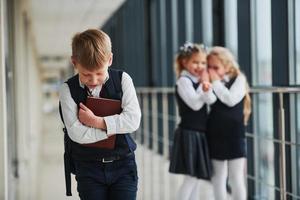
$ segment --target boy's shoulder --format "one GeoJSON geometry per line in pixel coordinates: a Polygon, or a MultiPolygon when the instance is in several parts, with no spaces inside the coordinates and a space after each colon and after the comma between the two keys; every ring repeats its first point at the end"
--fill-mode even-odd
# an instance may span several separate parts
{"type": "Polygon", "coordinates": [[[128,79],[132,80],[131,76],[124,70],[123,69],[113,68],[109,68],[108,71],[110,76],[113,75],[115,77],[119,77],[121,81],[123,79],[128,79]]]}
{"type": "Polygon", "coordinates": [[[68,84],[69,83],[74,82],[79,80],[79,74],[78,73],[68,78],[68,79],[64,82],[68,84]]]}
{"type": "Polygon", "coordinates": [[[113,68],[109,68],[108,71],[109,75],[112,75],[110,74],[115,75],[122,76],[122,74],[126,71],[119,69],[113,68]]]}

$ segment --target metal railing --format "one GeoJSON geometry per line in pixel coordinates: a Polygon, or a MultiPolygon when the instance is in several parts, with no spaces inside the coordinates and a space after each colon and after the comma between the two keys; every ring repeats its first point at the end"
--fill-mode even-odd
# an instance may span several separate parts
{"type": "MultiPolygon", "coordinates": [[[[140,129],[136,139],[145,146],[160,154],[166,159],[168,159],[170,146],[172,145],[173,134],[179,118],[174,95],[174,88],[166,87],[159,88],[139,87],[137,90],[138,97],[140,102],[143,115],[140,129]]],[[[278,134],[278,139],[262,137],[255,134],[246,133],[246,138],[259,138],[273,141],[271,142],[279,144],[279,159],[280,183],[279,187],[273,186],[274,190],[280,192],[280,200],[286,200],[288,196],[293,197],[295,199],[300,199],[300,196],[291,193],[286,190],[286,145],[293,145],[300,146],[300,144],[290,141],[286,141],[285,136],[285,129],[286,121],[285,123],[284,94],[300,94],[300,88],[284,87],[257,87],[249,89],[252,96],[264,94],[274,94],[278,95],[278,121],[279,125],[278,134]]],[[[271,185],[251,175],[248,175],[248,178],[266,185],[271,185]]]]}

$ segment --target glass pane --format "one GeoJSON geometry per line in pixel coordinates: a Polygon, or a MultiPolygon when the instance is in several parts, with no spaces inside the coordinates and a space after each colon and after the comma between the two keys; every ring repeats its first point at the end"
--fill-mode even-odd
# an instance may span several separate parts
{"type": "Polygon", "coordinates": [[[234,53],[235,57],[239,57],[237,56],[238,46],[238,41],[237,34],[238,36],[237,13],[237,0],[226,0],[228,1],[224,1],[224,5],[225,21],[225,44],[227,48],[228,48],[234,53]]]}
{"type": "Polygon", "coordinates": [[[191,0],[187,0],[185,1],[186,13],[186,17],[185,21],[186,25],[186,40],[188,41],[192,41],[193,43],[193,25],[194,21],[193,16],[193,1],[191,0]]]}
{"type": "MultiPolygon", "coordinates": [[[[255,134],[257,138],[255,148],[255,154],[254,158],[255,168],[255,176],[258,180],[255,181],[256,196],[260,199],[275,199],[274,193],[274,188],[269,186],[275,186],[274,167],[275,169],[274,156],[274,149],[273,136],[274,132],[273,125],[273,111],[272,94],[255,94],[253,97],[254,135],[255,134]]],[[[252,28],[254,37],[253,44],[253,52],[254,60],[252,68],[253,70],[253,86],[272,86],[272,60],[271,27],[271,0],[257,0],[252,2],[252,6],[253,10],[252,15],[252,28]]]]}
{"type": "Polygon", "coordinates": [[[296,49],[296,83],[299,84],[300,84],[300,11],[299,13],[300,6],[300,2],[299,0],[295,0],[295,37],[296,45],[295,43],[296,49]]]}
{"type": "Polygon", "coordinates": [[[256,62],[253,67],[255,72],[254,76],[253,85],[272,85],[272,56],[271,33],[271,0],[262,0],[260,1],[256,0],[255,7],[255,16],[251,16],[255,19],[254,24],[254,29],[256,30],[255,35],[256,41],[255,45],[256,49],[255,50],[256,62]]]}
{"type": "Polygon", "coordinates": [[[259,167],[257,173],[258,174],[257,179],[258,177],[257,184],[257,199],[275,199],[274,188],[274,176],[274,144],[272,140],[262,140],[258,138],[257,141],[258,153],[259,151],[257,158],[259,163],[259,167]]]}
{"type": "Polygon", "coordinates": [[[300,196],[300,164],[300,94],[298,94],[296,100],[296,106],[295,104],[297,114],[296,115],[296,134],[297,142],[296,140],[297,146],[296,150],[297,162],[296,161],[297,168],[297,177],[298,175],[297,181],[298,179],[297,184],[298,188],[296,189],[298,190],[297,194],[300,196]]]}
{"type": "Polygon", "coordinates": [[[213,29],[212,24],[213,19],[212,14],[212,0],[202,0],[202,17],[203,41],[207,46],[211,46],[213,42],[213,29]]]}
{"type": "Polygon", "coordinates": [[[255,107],[254,111],[256,113],[252,113],[259,119],[256,122],[256,127],[257,133],[259,136],[259,137],[271,139],[273,138],[273,112],[272,99],[272,95],[270,94],[258,94],[260,95],[256,95],[255,102],[256,106],[255,104],[256,109],[255,107]]]}
{"type": "MultiPolygon", "coordinates": [[[[300,15],[299,11],[300,7],[300,1],[298,0],[294,0],[295,6],[294,10],[295,16],[295,38],[296,66],[296,84],[300,84],[300,15]]],[[[300,195],[300,147],[300,100],[300,96],[298,93],[296,100],[296,106],[295,104],[296,110],[296,131],[297,145],[298,143],[296,150],[297,159],[296,163],[297,167],[296,166],[297,172],[297,191],[297,195],[300,195]]]]}

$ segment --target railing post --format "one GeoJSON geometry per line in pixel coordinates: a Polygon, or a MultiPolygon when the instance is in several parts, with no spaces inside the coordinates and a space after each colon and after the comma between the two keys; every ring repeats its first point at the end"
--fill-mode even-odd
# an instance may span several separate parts
{"type": "MultiPolygon", "coordinates": [[[[136,132],[135,136],[135,140],[141,144],[142,144],[142,137],[143,131],[141,125],[140,123],[140,125],[137,131],[136,132]]],[[[139,101],[139,105],[142,105],[142,93],[137,93],[138,101],[139,101]]],[[[143,120],[143,116],[142,114],[141,122],[142,123],[143,123],[142,120],[143,120]]],[[[142,107],[140,107],[141,111],[142,113],[142,107]]]]}
{"type": "Polygon", "coordinates": [[[162,105],[163,113],[163,155],[167,160],[169,156],[169,121],[168,104],[168,95],[167,93],[163,93],[162,105]]]}
{"type": "Polygon", "coordinates": [[[286,178],[285,180],[286,174],[286,162],[285,153],[286,155],[285,146],[285,115],[284,117],[285,112],[283,106],[283,93],[279,93],[279,108],[278,112],[279,116],[279,130],[280,148],[280,186],[281,200],[286,200],[286,178]]]}
{"type": "Polygon", "coordinates": [[[151,110],[152,116],[151,115],[152,121],[151,119],[152,123],[152,145],[154,146],[152,146],[155,153],[158,153],[158,145],[159,141],[158,132],[158,122],[157,124],[158,118],[158,110],[157,97],[157,93],[154,91],[155,92],[151,93],[151,101],[152,107],[151,105],[152,112],[151,110]]]}
{"type": "Polygon", "coordinates": [[[145,96],[144,94],[142,98],[143,100],[143,129],[142,131],[144,136],[143,140],[144,138],[144,144],[148,149],[150,146],[150,141],[149,143],[150,138],[149,129],[149,111],[148,113],[149,107],[148,96],[146,93],[145,96]]]}

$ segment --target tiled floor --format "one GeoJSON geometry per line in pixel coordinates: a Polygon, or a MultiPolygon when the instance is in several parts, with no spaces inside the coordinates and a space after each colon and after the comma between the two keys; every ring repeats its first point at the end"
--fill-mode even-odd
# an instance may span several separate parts
{"type": "MultiPolygon", "coordinates": [[[[139,185],[138,200],[177,200],[176,198],[177,192],[183,180],[183,175],[178,175],[170,174],[168,171],[169,165],[169,161],[161,156],[156,154],[140,145],[136,153],[137,157],[137,161],[139,173],[139,185]]],[[[200,193],[199,200],[213,200],[212,186],[209,182],[200,180],[199,189],[200,193]]]]}
{"type": "MultiPolygon", "coordinates": [[[[61,130],[61,125],[58,114],[54,113],[45,116],[44,123],[44,129],[41,143],[39,167],[40,171],[39,181],[38,196],[38,200],[61,200],[66,199],[71,200],[79,199],[76,189],[76,183],[74,178],[72,184],[73,197],[65,197],[65,189],[63,161],[63,134],[61,130]]],[[[139,179],[138,200],[174,200],[178,189],[182,181],[183,176],[177,175],[173,175],[168,172],[168,161],[162,157],[145,148],[139,144],[136,153],[138,167],[139,179]]],[[[210,200],[212,195],[212,189],[210,183],[203,181],[200,187],[201,195],[198,200],[210,200]]]]}
{"type": "Polygon", "coordinates": [[[63,154],[63,133],[61,129],[61,125],[60,120],[58,113],[53,113],[45,116],[43,127],[44,127],[42,139],[41,143],[39,168],[40,170],[39,174],[40,174],[39,180],[38,197],[39,200],[62,200],[66,199],[71,200],[79,200],[76,189],[76,182],[74,178],[72,181],[72,187],[73,197],[65,197],[65,181],[64,177],[63,154]]]}

